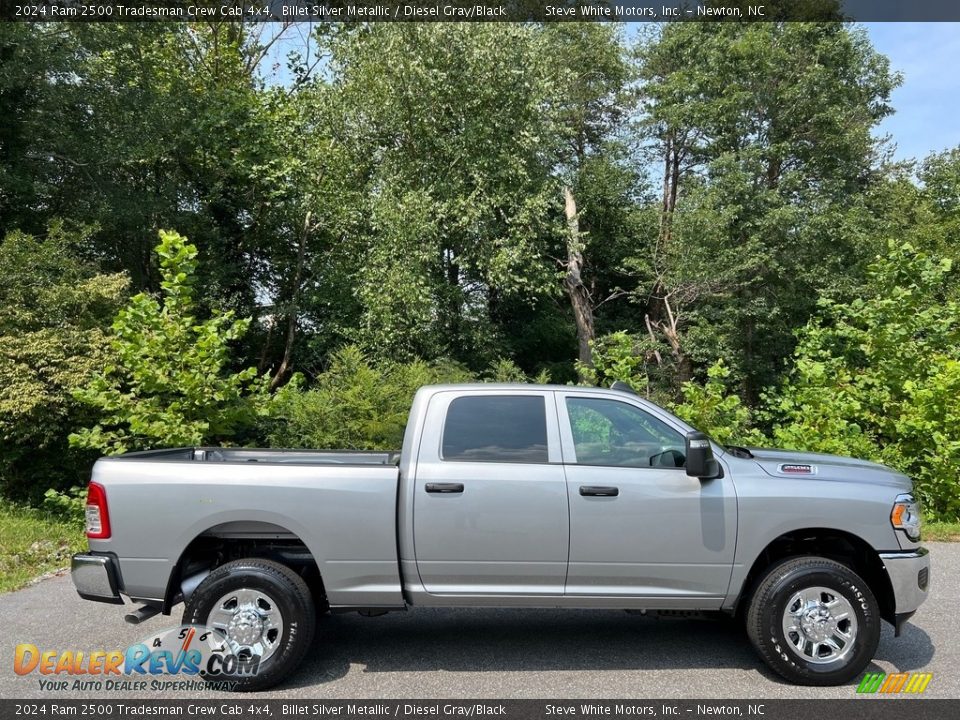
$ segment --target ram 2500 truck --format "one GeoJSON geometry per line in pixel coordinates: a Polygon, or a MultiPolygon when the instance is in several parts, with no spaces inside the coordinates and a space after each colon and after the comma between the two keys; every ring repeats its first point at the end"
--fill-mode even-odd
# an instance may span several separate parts
{"type": "Polygon", "coordinates": [[[73,557],[72,576],[81,598],[123,604],[123,596],[143,606],[126,617],[133,623],[184,602],[183,623],[217,629],[237,656],[258,658],[258,674],[238,679],[239,690],[271,687],[295,669],[310,647],[318,617],[327,611],[355,610],[368,614],[422,607],[603,608],[724,613],[741,619],[758,654],[774,670],[795,684],[844,684],[863,670],[877,650],[882,619],[899,630],[928,595],[929,556],[920,543],[920,517],[910,479],[882,465],[850,458],[786,451],[721,447],[673,415],[625,389],[497,384],[424,386],[414,399],[400,453],[199,448],[147,451],[100,459],[94,467],[86,509],[89,552],[73,557]]]}

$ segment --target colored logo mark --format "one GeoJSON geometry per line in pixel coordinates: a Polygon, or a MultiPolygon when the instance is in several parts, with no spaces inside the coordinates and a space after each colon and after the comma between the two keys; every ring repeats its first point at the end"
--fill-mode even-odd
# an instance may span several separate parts
{"type": "Polygon", "coordinates": [[[881,673],[867,673],[863,678],[857,688],[856,692],[869,694],[878,693],[923,693],[932,678],[932,673],[900,673],[888,674],[881,673]]]}

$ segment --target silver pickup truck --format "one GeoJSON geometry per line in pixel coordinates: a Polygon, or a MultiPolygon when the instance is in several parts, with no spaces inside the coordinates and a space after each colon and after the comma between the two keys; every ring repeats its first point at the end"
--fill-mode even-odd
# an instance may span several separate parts
{"type": "Polygon", "coordinates": [[[929,558],[920,541],[920,516],[909,478],[879,464],[836,456],[720,446],[671,414],[624,388],[480,384],[423,387],[416,393],[400,453],[194,448],[134,452],[96,462],[86,505],[89,552],[73,557],[72,577],[81,598],[123,604],[123,596],[143,605],[126,617],[134,623],[185,602],[183,622],[217,629],[237,655],[258,658],[258,674],[239,679],[237,689],[252,690],[273,686],[296,668],[309,649],[319,616],[330,610],[375,614],[414,607],[610,608],[671,614],[722,613],[741,620],[759,656],[774,670],[796,684],[829,685],[847,682],[862,671],[877,650],[882,618],[899,630],[928,595],[929,558]]]}

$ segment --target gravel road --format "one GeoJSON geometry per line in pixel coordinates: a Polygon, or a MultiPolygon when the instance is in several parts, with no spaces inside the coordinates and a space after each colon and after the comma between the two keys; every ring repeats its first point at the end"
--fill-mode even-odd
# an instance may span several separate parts
{"type": "MultiPolygon", "coordinates": [[[[789,685],[763,667],[744,635],[734,624],[721,621],[647,618],[618,611],[502,610],[420,610],[369,618],[350,613],[322,619],[314,652],[294,677],[261,697],[302,698],[848,698],[854,696],[854,685],[832,688],[806,688],[789,685]]],[[[44,650],[118,650],[179,622],[179,618],[156,617],[138,627],[125,624],[121,607],[83,601],[76,595],[67,573],[0,597],[0,625],[3,629],[0,698],[111,698],[216,697],[227,695],[206,690],[192,693],[56,692],[40,691],[37,674],[19,677],[12,670],[15,644],[29,642],[44,650]]],[[[960,544],[929,543],[933,567],[931,596],[898,639],[886,623],[876,658],[869,671],[922,671],[934,673],[925,696],[960,698],[960,646],[954,637],[960,604],[960,544]]]]}

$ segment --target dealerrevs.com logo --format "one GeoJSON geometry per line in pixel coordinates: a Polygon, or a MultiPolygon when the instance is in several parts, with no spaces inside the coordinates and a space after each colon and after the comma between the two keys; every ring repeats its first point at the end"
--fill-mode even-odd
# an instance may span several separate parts
{"type": "Polygon", "coordinates": [[[186,625],[165,630],[123,650],[42,650],[33,644],[25,643],[16,645],[13,671],[22,676],[37,674],[40,690],[59,691],[71,690],[90,691],[194,690],[203,688],[232,689],[238,680],[255,676],[259,670],[261,657],[248,649],[231,646],[220,631],[197,625],[186,625]]]}

